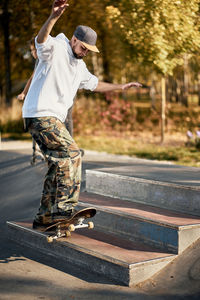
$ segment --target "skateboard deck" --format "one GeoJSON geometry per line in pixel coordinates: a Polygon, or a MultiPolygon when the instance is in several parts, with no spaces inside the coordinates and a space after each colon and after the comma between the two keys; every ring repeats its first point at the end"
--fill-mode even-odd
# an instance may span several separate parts
{"type": "Polygon", "coordinates": [[[93,229],[94,227],[94,223],[92,222],[84,223],[84,220],[94,217],[96,213],[96,209],[91,207],[92,208],[85,208],[81,210],[77,211],[77,212],[67,219],[60,220],[54,224],[46,228],[44,232],[51,231],[55,232],[52,234],[47,236],[47,240],[48,242],[52,242],[57,239],[63,237],[67,237],[71,236],[71,232],[72,232],[79,228],[84,228],[93,229]]]}

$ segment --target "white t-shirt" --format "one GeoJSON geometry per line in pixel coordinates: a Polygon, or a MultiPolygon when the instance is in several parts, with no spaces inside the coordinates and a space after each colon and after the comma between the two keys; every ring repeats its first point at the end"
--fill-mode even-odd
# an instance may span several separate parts
{"type": "Polygon", "coordinates": [[[38,45],[36,36],[36,42],[35,40],[39,62],[35,70],[33,78],[23,106],[23,118],[43,117],[50,116],[57,117],[62,122],[64,122],[66,118],[68,110],[73,104],[73,100],[76,94],[78,89],[87,89],[92,91],[97,87],[98,81],[97,77],[91,74],[88,70],[85,63],[82,59],[76,59],[73,54],[69,41],[65,35],[62,33],[55,37],[48,36],[48,39],[43,43],[38,45]]]}

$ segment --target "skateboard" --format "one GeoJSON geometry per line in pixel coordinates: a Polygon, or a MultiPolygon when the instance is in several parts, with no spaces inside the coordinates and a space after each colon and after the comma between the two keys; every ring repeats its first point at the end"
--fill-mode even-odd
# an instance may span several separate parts
{"type": "Polygon", "coordinates": [[[96,209],[91,207],[92,208],[85,208],[81,210],[80,210],[74,214],[68,219],[59,220],[59,221],[52,225],[46,228],[44,232],[50,231],[54,231],[54,234],[47,236],[47,241],[50,243],[59,238],[64,237],[70,237],[72,232],[79,228],[84,228],[93,229],[94,227],[94,223],[92,222],[84,223],[84,220],[94,217],[96,213],[96,209]]]}

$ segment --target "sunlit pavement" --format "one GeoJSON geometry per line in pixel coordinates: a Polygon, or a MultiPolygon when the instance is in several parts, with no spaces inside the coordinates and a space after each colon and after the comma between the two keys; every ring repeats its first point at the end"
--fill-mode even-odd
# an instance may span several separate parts
{"type": "MultiPolygon", "coordinates": [[[[153,278],[142,284],[139,287],[131,288],[116,285],[112,282],[107,281],[95,275],[87,274],[71,266],[67,269],[62,267],[62,263],[58,263],[55,258],[50,258],[32,249],[19,246],[7,239],[7,231],[5,223],[8,220],[20,220],[28,217],[32,218],[38,206],[42,185],[42,179],[46,169],[44,162],[37,163],[33,168],[30,164],[30,160],[32,151],[32,142],[1,142],[0,161],[0,171],[1,175],[0,186],[1,193],[0,250],[0,299],[78,299],[180,299],[199,299],[200,293],[200,241],[196,242],[193,246],[188,249],[175,261],[153,278]]],[[[109,167],[124,164],[134,164],[135,168],[135,172],[141,172],[141,176],[145,169],[145,165],[149,168],[151,166],[155,168],[157,163],[163,167],[162,172],[169,169],[170,164],[157,162],[152,162],[125,157],[110,155],[94,152],[86,151],[84,158],[83,169],[88,168],[109,167]],[[139,169],[139,165],[143,166],[143,169],[139,169]]],[[[186,176],[190,173],[191,178],[198,180],[197,176],[199,169],[195,168],[187,168],[186,176]]],[[[173,178],[179,178],[177,171],[180,170],[183,181],[183,168],[177,167],[173,178]]]]}

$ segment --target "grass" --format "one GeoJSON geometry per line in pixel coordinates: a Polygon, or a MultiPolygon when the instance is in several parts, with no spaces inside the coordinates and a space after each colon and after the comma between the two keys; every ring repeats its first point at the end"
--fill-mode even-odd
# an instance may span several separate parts
{"type": "MultiPolygon", "coordinates": [[[[189,128],[193,133],[200,128],[200,107],[198,106],[189,109],[184,107],[179,104],[168,104],[166,129],[172,133],[165,133],[165,143],[160,145],[160,131],[159,116],[158,112],[151,111],[151,116],[147,115],[146,106],[149,105],[149,100],[141,103],[130,121],[133,127],[127,127],[125,121],[115,121],[115,126],[105,125],[106,117],[103,117],[99,112],[104,111],[102,106],[100,106],[99,101],[81,97],[81,101],[77,101],[74,110],[74,121],[76,134],[75,139],[79,146],[84,149],[93,150],[97,151],[131,156],[148,159],[169,161],[178,164],[190,166],[200,167],[200,150],[195,148],[194,146],[188,147],[185,146],[186,140],[186,133],[189,128]]],[[[8,138],[14,140],[31,140],[30,133],[23,133],[23,124],[21,114],[22,103],[13,98],[12,106],[8,107],[1,106],[0,127],[2,138],[8,138]]],[[[113,111],[119,111],[117,105],[113,111]]],[[[108,111],[112,111],[113,107],[108,107],[108,111]]],[[[138,103],[134,102],[135,108],[138,103]]]]}
{"type": "MultiPolygon", "coordinates": [[[[113,154],[124,155],[153,160],[166,161],[173,162],[173,163],[187,166],[200,167],[200,151],[194,147],[186,147],[185,144],[184,138],[181,134],[180,136],[176,134],[172,135],[167,135],[166,140],[164,144],[160,144],[158,138],[152,136],[148,133],[143,133],[139,135],[129,133],[125,135],[125,134],[122,135],[114,133],[107,134],[103,133],[99,133],[95,135],[79,135],[75,136],[75,140],[80,148],[102,152],[105,152],[113,154]]],[[[2,138],[10,139],[15,140],[31,140],[31,137],[29,133],[18,134],[17,133],[2,134],[2,138]]]]}
{"type": "Polygon", "coordinates": [[[27,141],[31,141],[32,139],[30,134],[28,133],[2,133],[2,139],[16,140],[27,141]]]}
{"type": "Polygon", "coordinates": [[[143,141],[141,138],[129,137],[130,138],[124,137],[109,136],[101,135],[96,136],[77,136],[75,139],[79,146],[84,149],[88,149],[92,150],[105,152],[115,154],[132,156],[140,158],[163,161],[167,161],[186,166],[200,167],[200,154],[199,150],[194,147],[187,147],[183,144],[177,145],[170,144],[168,143],[161,145],[157,142],[156,143],[148,142],[143,141]]]}

